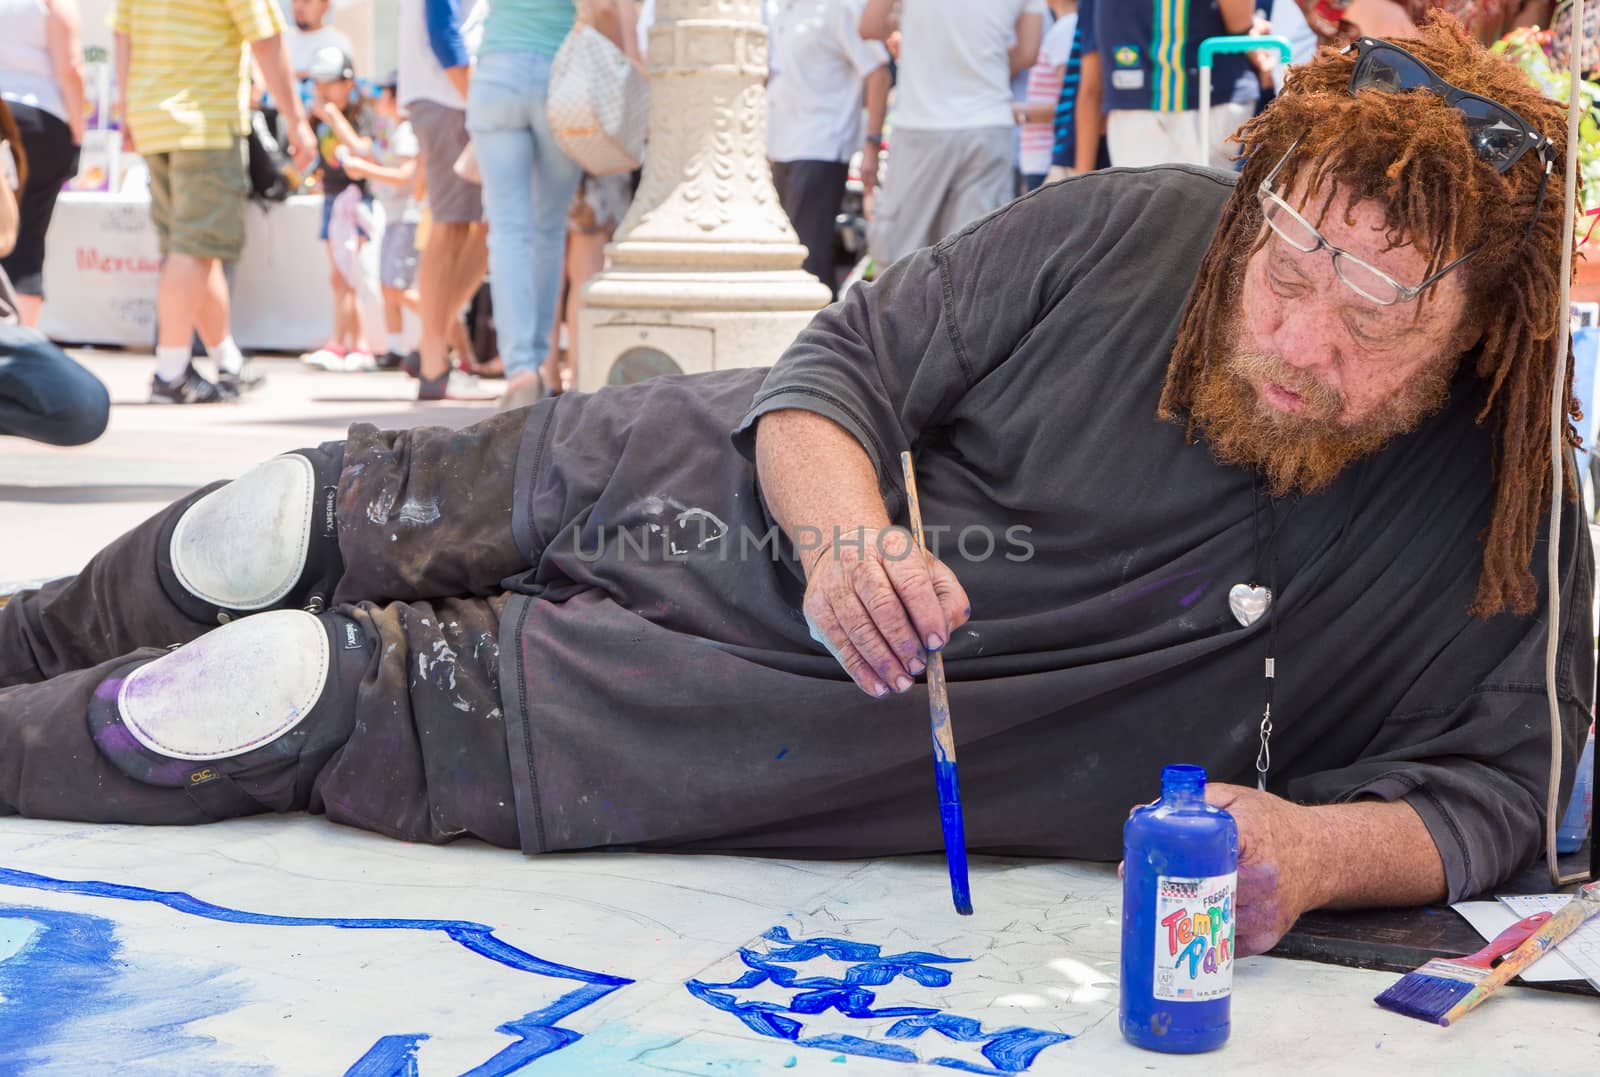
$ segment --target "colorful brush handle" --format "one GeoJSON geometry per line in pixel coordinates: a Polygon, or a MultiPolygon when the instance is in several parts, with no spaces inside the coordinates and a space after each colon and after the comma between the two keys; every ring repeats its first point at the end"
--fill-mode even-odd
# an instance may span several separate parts
{"type": "MultiPolygon", "coordinates": [[[[942,653],[934,652],[929,655],[927,674],[936,777],[941,813],[941,823],[953,900],[957,912],[962,915],[972,915],[968,875],[963,812],[960,798],[955,746],[949,708],[942,653]]],[[[901,460],[908,505],[908,515],[915,547],[920,554],[926,551],[912,457],[909,452],[902,452],[901,460]]]]}
{"type": "Polygon", "coordinates": [[[1439,1024],[1447,1026],[1477,1006],[1490,994],[1524,971],[1592,916],[1600,912],[1600,882],[1588,884],[1578,891],[1572,902],[1557,912],[1535,933],[1439,1019],[1439,1024]]]}
{"type": "Polygon", "coordinates": [[[1523,943],[1555,914],[1547,910],[1527,916],[1508,927],[1480,950],[1464,957],[1449,959],[1454,963],[1471,965],[1490,969],[1495,959],[1512,951],[1523,943]]]}

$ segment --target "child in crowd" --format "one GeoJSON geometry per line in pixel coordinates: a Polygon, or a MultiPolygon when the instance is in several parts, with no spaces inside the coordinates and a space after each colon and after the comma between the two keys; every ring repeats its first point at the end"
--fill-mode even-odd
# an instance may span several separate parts
{"type": "Polygon", "coordinates": [[[1044,183],[1051,166],[1054,149],[1054,123],[1066,69],[1076,29],[1077,0],[1050,0],[1049,9],[1053,20],[1045,33],[1034,65],[1023,76],[1018,77],[1018,99],[1013,106],[1013,116],[1020,129],[1018,164],[1021,193],[1032,191],[1044,183]]]}
{"type": "Polygon", "coordinates": [[[353,64],[341,49],[331,46],[316,51],[307,70],[314,85],[315,100],[311,112],[318,122],[316,131],[320,156],[317,168],[324,201],[320,238],[328,244],[334,305],[334,324],[328,344],[302,357],[305,363],[326,369],[350,371],[376,368],[362,328],[362,292],[370,290],[376,299],[375,282],[368,282],[363,249],[379,238],[365,182],[349,172],[352,163],[372,161],[374,149],[374,118],[356,85],[353,64]]]}
{"type": "Polygon", "coordinates": [[[378,275],[382,293],[387,350],[376,362],[380,369],[397,369],[418,343],[406,328],[406,310],[421,318],[415,288],[418,258],[416,229],[421,216],[419,190],[422,176],[418,167],[419,144],[411,126],[400,110],[396,94],[397,77],[393,72],[380,84],[374,110],[376,116],[371,160],[351,157],[345,165],[348,175],[367,182],[384,217],[378,275]]]}

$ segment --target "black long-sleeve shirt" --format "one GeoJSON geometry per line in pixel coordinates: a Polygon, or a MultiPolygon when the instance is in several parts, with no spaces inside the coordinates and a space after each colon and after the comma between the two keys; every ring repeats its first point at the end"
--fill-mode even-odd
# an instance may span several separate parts
{"type": "MultiPolygon", "coordinates": [[[[925,690],[878,702],[862,694],[808,632],[799,611],[804,586],[792,557],[772,558],[741,537],[770,529],[751,460],[758,417],[784,408],[819,412],[854,435],[874,462],[891,515],[904,522],[897,453],[914,451],[925,523],[949,528],[940,550],[972,598],[972,618],[945,650],[971,848],[1115,860],[1128,807],[1154,797],[1164,763],[1201,763],[1215,780],[1254,784],[1269,627],[1276,657],[1270,789],[1303,802],[1406,798],[1439,844],[1453,899],[1495,885],[1531,859],[1539,846],[1549,748],[1540,617],[1469,617],[1492,488],[1489,433],[1474,422],[1479,389],[1463,380],[1445,409],[1313,495],[1258,509],[1253,474],[1223,465],[1155,412],[1182,309],[1234,179],[1225,173],[1178,166],[1091,174],[1043,189],[898,264],[817,316],[773,369],[660,379],[538,409],[521,448],[515,529],[534,569],[508,611],[504,682],[514,759],[526,764],[518,796],[525,845],[532,851],[621,844],[843,856],[939,849],[925,690]],[[1274,561],[1278,596],[1267,619],[1242,627],[1227,605],[1233,584],[1260,583],[1274,561]],[[662,554],[642,557],[612,539],[619,528],[654,538],[662,554]]],[[[1562,546],[1563,617],[1559,682],[1570,766],[1592,705],[1591,558],[1587,532],[1569,511],[1562,546]]]]}

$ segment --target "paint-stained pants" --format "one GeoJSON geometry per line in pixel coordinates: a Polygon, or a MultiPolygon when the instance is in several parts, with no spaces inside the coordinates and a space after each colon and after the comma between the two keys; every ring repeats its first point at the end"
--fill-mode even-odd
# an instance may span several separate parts
{"type": "MultiPolygon", "coordinates": [[[[438,842],[466,835],[514,848],[518,841],[498,680],[498,631],[505,599],[501,581],[527,568],[511,536],[514,462],[526,414],[512,411],[460,432],[431,428],[386,433],[360,423],[347,438],[337,503],[339,545],[345,568],[330,611],[358,621],[372,650],[360,684],[344,688],[329,720],[349,723],[349,741],[295,784],[297,795],[286,809],[324,811],[330,818],[402,839],[438,842]]],[[[162,525],[207,491],[202,491],[167,508],[102,550],[79,575],[17,594],[0,615],[0,753],[0,810],[36,816],[128,823],[199,823],[212,818],[182,790],[143,785],[122,774],[94,748],[85,716],[90,698],[109,672],[140,656],[152,658],[215,627],[190,620],[167,598],[155,571],[162,525]]],[[[250,556],[249,536],[239,536],[239,556],[250,556]]]]}

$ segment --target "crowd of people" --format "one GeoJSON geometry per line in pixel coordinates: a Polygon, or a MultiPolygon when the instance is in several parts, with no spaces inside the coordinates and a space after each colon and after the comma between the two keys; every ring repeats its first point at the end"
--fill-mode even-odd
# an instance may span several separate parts
{"type": "MultiPolygon", "coordinates": [[[[493,399],[514,408],[575,384],[580,295],[626,212],[639,175],[587,175],[555,142],[544,109],[553,56],[577,20],[598,28],[634,63],[645,65],[654,0],[401,0],[397,69],[375,79],[357,71],[350,38],[329,23],[329,0],[293,0],[288,21],[275,0],[227,0],[211,5],[119,0],[114,15],[116,71],[126,145],[144,158],[162,258],[151,400],[184,404],[234,401],[262,382],[229,331],[229,271],[244,243],[250,108],[260,109],[288,159],[291,188],[320,193],[333,318],[325,341],[302,360],[327,371],[399,370],[417,379],[418,400],[493,399]]],[[[1219,56],[1214,69],[1210,130],[1198,132],[1197,48],[1206,37],[1274,32],[1295,41],[1297,61],[1362,33],[1408,35],[1431,9],[1449,10],[1487,42],[1510,28],[1555,18],[1555,0],[991,0],[769,0],[765,12],[771,42],[766,134],[773,184],[806,253],[804,266],[834,293],[1048,182],[1101,167],[1187,161],[1233,168],[1229,136],[1271,99],[1284,74],[1267,52],[1219,56]]],[[[86,111],[76,0],[1,0],[0,87],[17,133],[7,145],[29,178],[15,184],[20,228],[2,264],[14,290],[14,321],[34,327],[42,304],[45,239],[56,195],[75,171],[86,111]]]]}

